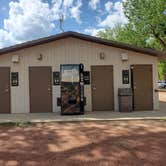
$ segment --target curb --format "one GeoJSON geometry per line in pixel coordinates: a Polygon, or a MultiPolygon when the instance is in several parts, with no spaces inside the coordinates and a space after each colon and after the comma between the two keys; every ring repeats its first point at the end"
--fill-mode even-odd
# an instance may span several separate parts
{"type": "Polygon", "coordinates": [[[12,120],[2,121],[1,120],[0,125],[2,124],[13,123],[49,123],[56,122],[54,123],[59,122],[86,122],[101,121],[131,121],[146,120],[161,120],[166,121],[166,116],[162,117],[144,117],[128,118],[108,118],[110,119],[101,118],[95,119],[97,118],[79,118],[75,119],[77,118],[70,119],[72,118],[68,119],[58,119],[54,120],[56,119],[50,120],[47,119],[37,120],[38,119],[34,120],[36,119],[32,120],[12,120]]]}

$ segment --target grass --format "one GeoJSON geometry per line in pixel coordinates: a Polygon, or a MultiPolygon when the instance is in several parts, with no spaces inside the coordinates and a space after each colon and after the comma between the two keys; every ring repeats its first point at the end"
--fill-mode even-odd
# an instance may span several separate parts
{"type": "Polygon", "coordinates": [[[161,119],[161,121],[166,121],[166,118],[162,118],[164,119],[161,119]]]}
{"type": "MultiPolygon", "coordinates": [[[[36,123],[39,123],[37,122],[32,122],[26,121],[28,122],[0,122],[0,126],[11,127],[9,126],[14,127],[24,127],[22,128],[30,126],[35,126],[36,123]]],[[[166,122],[166,118],[157,119],[153,119],[153,118],[151,119],[139,119],[139,121],[147,121],[151,120],[158,121],[162,121],[166,122]]],[[[137,119],[133,120],[135,119],[126,120],[126,119],[124,120],[120,120],[121,121],[138,121],[137,119]]],[[[77,122],[79,123],[79,121],[71,121],[69,122],[70,121],[66,122],[65,123],[70,123],[70,122],[72,123],[76,123],[74,122],[78,123],[77,122]]],[[[55,123],[53,122],[39,122],[40,123],[44,124],[49,123],[55,123]]],[[[55,122],[56,123],[63,123],[65,122],[61,121],[59,122],[55,122]]],[[[108,120],[103,120],[103,122],[106,121],[108,120]]],[[[115,120],[115,121],[119,121],[119,120],[115,120]]],[[[111,119],[112,123],[114,120],[112,121],[111,119]]]]}
{"type": "Polygon", "coordinates": [[[166,92],[166,89],[162,88],[164,89],[159,89],[159,92],[166,92]]]}
{"type": "Polygon", "coordinates": [[[6,127],[11,126],[24,127],[31,126],[35,124],[31,122],[2,122],[1,124],[0,122],[0,126],[8,126],[6,127]]]}

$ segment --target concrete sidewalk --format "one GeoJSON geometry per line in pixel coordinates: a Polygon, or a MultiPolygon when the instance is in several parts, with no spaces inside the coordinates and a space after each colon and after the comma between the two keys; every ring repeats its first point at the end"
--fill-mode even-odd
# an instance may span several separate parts
{"type": "Polygon", "coordinates": [[[0,123],[11,122],[50,122],[69,121],[87,121],[106,120],[124,120],[139,119],[137,120],[144,119],[166,119],[166,93],[164,92],[163,92],[159,94],[160,104],[160,110],[150,111],[137,111],[125,113],[123,112],[104,111],[92,112],[86,112],[85,115],[76,115],[68,116],[70,115],[65,116],[61,116],[60,113],[39,113],[15,114],[0,114],[0,123]]]}
{"type": "Polygon", "coordinates": [[[68,116],[70,115],[65,116],[61,116],[60,113],[38,113],[28,114],[30,113],[24,114],[1,114],[0,117],[0,123],[11,122],[51,122],[70,121],[87,121],[106,120],[129,120],[133,119],[137,120],[144,119],[166,119],[166,111],[162,111],[164,110],[160,111],[137,111],[129,113],[115,112],[108,111],[96,112],[86,112],[85,115],[76,115],[68,116]]]}

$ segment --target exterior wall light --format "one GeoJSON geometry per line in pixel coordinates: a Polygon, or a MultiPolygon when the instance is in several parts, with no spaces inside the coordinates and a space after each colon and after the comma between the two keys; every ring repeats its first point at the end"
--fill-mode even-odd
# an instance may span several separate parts
{"type": "Polygon", "coordinates": [[[126,53],[121,53],[121,60],[124,61],[128,61],[129,57],[128,59],[128,54],[126,53]]]}
{"type": "Polygon", "coordinates": [[[20,59],[19,55],[13,55],[12,58],[12,62],[15,63],[19,63],[20,59]]]}
{"type": "Polygon", "coordinates": [[[41,54],[37,55],[37,59],[40,60],[44,59],[43,58],[43,55],[40,53],[41,54]]]}

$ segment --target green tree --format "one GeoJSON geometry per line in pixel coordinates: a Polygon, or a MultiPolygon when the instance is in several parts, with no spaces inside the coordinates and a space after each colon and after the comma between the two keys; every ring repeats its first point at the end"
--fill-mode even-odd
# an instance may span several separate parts
{"type": "MultiPolygon", "coordinates": [[[[123,4],[124,11],[125,15],[128,19],[128,23],[124,25],[117,25],[113,28],[107,28],[107,29],[103,31],[98,33],[98,37],[99,36],[103,38],[114,40],[119,42],[123,42],[128,44],[135,45],[140,47],[144,47],[151,48],[162,51],[166,51],[166,1],[164,0],[126,0],[123,4]]],[[[159,65],[159,79],[163,79],[163,75],[166,70],[166,62],[161,62],[159,65]]]]}
{"type": "Polygon", "coordinates": [[[164,0],[127,0],[123,3],[124,11],[125,15],[128,19],[132,29],[133,29],[140,34],[144,35],[151,45],[151,47],[157,49],[166,51],[166,1],[164,0]]]}
{"type": "Polygon", "coordinates": [[[139,32],[136,31],[132,29],[130,24],[125,25],[117,24],[118,25],[114,25],[116,26],[112,28],[108,28],[103,31],[101,31],[96,35],[102,38],[108,39],[110,40],[114,40],[120,42],[129,44],[138,46],[143,47],[151,47],[149,46],[148,46],[148,42],[146,42],[146,37],[139,32]]]}
{"type": "Polygon", "coordinates": [[[163,61],[159,63],[158,68],[159,80],[164,80],[166,72],[166,61],[163,61]]]}

